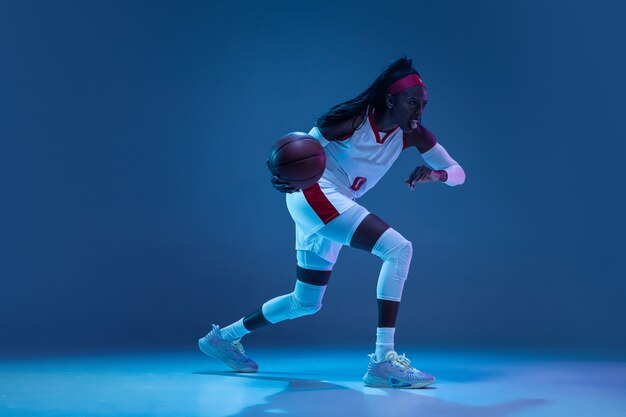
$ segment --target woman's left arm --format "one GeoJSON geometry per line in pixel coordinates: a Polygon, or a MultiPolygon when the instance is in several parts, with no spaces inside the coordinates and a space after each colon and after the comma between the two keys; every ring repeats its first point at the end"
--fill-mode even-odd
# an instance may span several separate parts
{"type": "Polygon", "coordinates": [[[405,181],[412,190],[417,183],[436,182],[442,182],[450,186],[454,186],[463,184],[465,180],[465,173],[462,167],[453,159],[442,145],[438,143],[434,135],[420,124],[417,129],[407,135],[407,145],[417,147],[428,166],[418,166],[405,181]]]}

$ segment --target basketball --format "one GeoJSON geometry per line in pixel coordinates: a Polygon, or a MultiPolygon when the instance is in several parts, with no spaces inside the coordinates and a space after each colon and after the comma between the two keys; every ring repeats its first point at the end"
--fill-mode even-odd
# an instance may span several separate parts
{"type": "Polygon", "coordinates": [[[306,133],[298,132],[291,132],[280,139],[274,144],[270,152],[269,161],[269,167],[273,175],[277,176],[281,179],[288,182],[293,187],[297,189],[302,189],[307,188],[315,184],[321,177],[324,171],[326,163],[326,158],[323,147],[316,139],[306,133]]]}

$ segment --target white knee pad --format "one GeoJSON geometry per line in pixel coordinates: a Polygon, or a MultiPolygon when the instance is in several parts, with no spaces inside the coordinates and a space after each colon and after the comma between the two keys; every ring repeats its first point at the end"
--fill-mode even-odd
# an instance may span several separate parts
{"type": "Polygon", "coordinates": [[[322,305],[322,301],[326,286],[317,286],[304,283],[300,281],[296,281],[295,289],[292,293],[280,296],[272,299],[263,304],[262,309],[263,316],[271,323],[276,323],[285,320],[313,314],[320,310],[322,305]]]}
{"type": "Polygon", "coordinates": [[[402,294],[403,287],[407,277],[410,265],[412,254],[412,244],[396,231],[391,228],[383,233],[373,248],[372,253],[380,257],[383,261],[383,265],[380,272],[377,287],[377,298],[385,300],[396,301],[400,302],[402,294]]]}

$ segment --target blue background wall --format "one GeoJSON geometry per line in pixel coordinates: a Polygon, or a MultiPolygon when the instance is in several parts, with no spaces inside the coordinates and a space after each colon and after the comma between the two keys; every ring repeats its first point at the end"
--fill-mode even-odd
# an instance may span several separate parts
{"type": "MultiPolygon", "coordinates": [[[[191,347],[213,322],[225,325],[258,307],[264,300],[292,290],[295,270],[294,230],[282,196],[272,189],[264,163],[272,142],[288,131],[310,129],[316,117],[332,105],[360,93],[390,60],[404,53],[411,57],[429,88],[430,103],[423,120],[469,174],[462,188],[427,183],[410,193],[402,182],[421,161],[416,151],[406,151],[385,178],[360,202],[414,242],[415,253],[398,323],[397,342],[404,345],[545,347],[614,350],[626,348],[624,256],[625,212],[623,179],[626,129],[622,121],[626,56],[623,51],[623,8],[606,2],[437,2],[402,1],[384,2],[131,2],[0,2],[0,322],[2,351],[134,347],[191,347]]],[[[321,313],[257,332],[247,344],[373,344],[375,328],[375,287],[379,261],[371,255],[345,248],[340,256],[321,313]]]]}

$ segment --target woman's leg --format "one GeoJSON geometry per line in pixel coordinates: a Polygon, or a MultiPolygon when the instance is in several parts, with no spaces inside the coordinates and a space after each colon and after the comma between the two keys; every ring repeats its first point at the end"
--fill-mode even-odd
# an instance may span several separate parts
{"type": "Polygon", "coordinates": [[[377,295],[379,311],[375,354],[370,355],[370,362],[363,380],[367,386],[409,388],[418,388],[430,385],[436,380],[433,376],[409,366],[409,360],[403,355],[399,356],[394,349],[395,324],[404,284],[406,280],[412,255],[412,244],[374,214],[367,214],[358,221],[358,216],[354,216],[357,221],[343,223],[351,217],[349,212],[348,216],[340,215],[337,224],[333,220],[320,230],[319,234],[329,239],[334,239],[350,246],[368,251],[381,258],[383,262],[377,283],[377,295]],[[358,225],[352,233],[353,224],[358,225]]]}
{"type": "MultiPolygon", "coordinates": [[[[199,339],[199,348],[208,355],[220,359],[234,369],[241,372],[254,372],[258,371],[258,365],[250,358],[246,356],[239,340],[247,334],[266,325],[315,313],[321,308],[321,304],[334,262],[329,261],[310,251],[298,250],[298,257],[297,278],[294,290],[290,293],[277,297],[266,302],[258,309],[232,324],[222,329],[213,324],[213,330],[204,337],[199,339]]],[[[333,242],[325,242],[324,238],[318,237],[322,246],[331,250],[335,260],[340,247],[333,242]]]]}
{"type": "MultiPolygon", "coordinates": [[[[253,331],[270,324],[275,324],[288,319],[292,319],[313,314],[320,310],[323,297],[334,263],[323,258],[312,251],[304,250],[297,250],[297,267],[296,274],[297,278],[294,290],[290,293],[272,299],[264,303],[261,307],[234,323],[222,329],[222,336],[228,340],[236,340],[253,331]]],[[[328,247],[331,242],[325,242],[328,247]]],[[[338,247],[333,249],[338,252],[338,247]]]]}
{"type": "Polygon", "coordinates": [[[394,341],[395,327],[404,284],[408,274],[412,253],[412,243],[406,239],[377,216],[366,211],[360,206],[355,206],[322,228],[318,233],[323,236],[350,246],[370,252],[379,257],[383,262],[379,275],[377,287],[378,319],[376,349],[376,355],[379,360],[383,358],[386,353],[394,349],[394,341]]]}
{"type": "MultiPolygon", "coordinates": [[[[412,252],[412,244],[377,216],[370,213],[360,205],[355,205],[320,229],[317,234],[328,242],[332,242],[337,245],[347,245],[370,252],[384,260],[377,283],[378,315],[377,346],[377,356],[382,355],[389,350],[393,350],[394,331],[403,288],[408,273],[412,252]]],[[[313,314],[321,309],[321,303],[337,253],[325,259],[311,250],[304,251],[300,250],[297,254],[298,260],[296,285],[292,292],[275,298],[264,303],[261,307],[234,323],[222,329],[222,336],[228,340],[237,340],[256,329],[285,320],[313,314]]]]}

